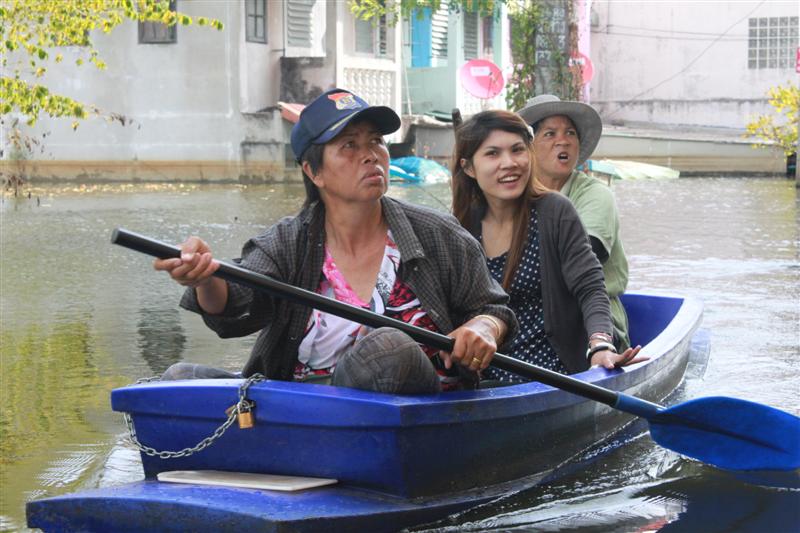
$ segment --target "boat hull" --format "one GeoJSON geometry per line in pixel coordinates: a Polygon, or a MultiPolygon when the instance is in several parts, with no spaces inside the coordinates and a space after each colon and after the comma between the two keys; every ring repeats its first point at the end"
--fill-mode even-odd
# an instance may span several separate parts
{"type": "MultiPolygon", "coordinates": [[[[519,484],[531,486],[598,442],[608,439],[633,419],[630,415],[538,383],[427,396],[405,397],[317,385],[268,381],[252,385],[247,396],[256,402],[254,429],[241,430],[234,427],[209,448],[188,457],[169,459],[141,455],[146,479],[137,484],[28,503],[29,525],[41,528],[79,515],[66,509],[80,504],[92,521],[152,505],[154,510],[172,504],[176,512],[190,512],[198,496],[181,499],[192,491],[152,480],[160,472],[172,470],[225,470],[339,479],[339,485],[284,495],[270,491],[194,487],[210,507],[222,505],[220,513],[233,512],[223,504],[231,494],[248,494],[258,512],[240,514],[242,519],[261,521],[261,530],[278,523],[301,529],[315,517],[326,516],[331,524],[342,518],[342,529],[352,521],[373,530],[382,522],[368,523],[372,516],[392,517],[390,529],[419,522],[491,499],[519,484]]],[[[632,342],[644,344],[643,351],[651,360],[620,370],[592,369],[576,376],[596,384],[658,403],[681,383],[688,360],[691,339],[702,318],[702,304],[690,298],[633,294],[623,297],[631,321],[632,342]]],[[[193,445],[210,434],[225,418],[224,411],[236,401],[240,380],[200,380],[169,383],[148,383],[112,391],[112,408],[131,413],[140,442],[158,449],[174,450],[193,445]]]]}

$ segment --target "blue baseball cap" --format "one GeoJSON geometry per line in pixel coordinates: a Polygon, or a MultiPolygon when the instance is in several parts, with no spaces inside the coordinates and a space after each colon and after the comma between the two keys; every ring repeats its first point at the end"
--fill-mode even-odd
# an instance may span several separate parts
{"type": "Polygon", "coordinates": [[[400,117],[390,108],[385,106],[370,106],[366,101],[349,91],[343,89],[335,88],[322,94],[305,107],[301,113],[298,121],[294,126],[291,133],[291,141],[292,149],[298,161],[311,144],[325,144],[341,132],[349,122],[356,118],[367,120],[374,124],[383,135],[389,134],[398,130],[401,125],[400,117]]]}

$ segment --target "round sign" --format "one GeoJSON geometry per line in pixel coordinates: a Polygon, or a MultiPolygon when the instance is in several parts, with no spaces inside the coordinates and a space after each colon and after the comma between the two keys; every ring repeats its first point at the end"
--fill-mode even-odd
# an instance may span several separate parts
{"type": "Polygon", "coordinates": [[[476,97],[482,99],[488,99],[493,98],[499,94],[504,88],[504,79],[499,67],[489,60],[481,59],[474,59],[465,63],[460,69],[460,76],[461,84],[467,92],[476,97]]]}
{"type": "Polygon", "coordinates": [[[577,52],[571,56],[569,63],[570,67],[576,68],[580,69],[581,78],[583,85],[587,84],[592,80],[594,72],[592,60],[589,57],[581,52],[577,52]]]}

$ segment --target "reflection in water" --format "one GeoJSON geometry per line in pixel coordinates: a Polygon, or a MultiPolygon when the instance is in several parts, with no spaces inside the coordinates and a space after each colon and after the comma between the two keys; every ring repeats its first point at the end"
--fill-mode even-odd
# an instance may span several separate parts
{"type": "Polygon", "coordinates": [[[93,346],[93,339],[86,322],[62,322],[49,331],[39,324],[24,328],[4,328],[0,334],[2,350],[2,385],[0,392],[2,411],[0,418],[0,513],[3,529],[17,529],[22,525],[7,515],[17,517],[30,495],[42,496],[62,492],[83,485],[98,456],[108,449],[105,434],[97,429],[98,413],[107,410],[109,392],[115,385],[104,379],[98,371],[98,357],[93,346]]]}
{"type": "Polygon", "coordinates": [[[701,478],[695,477],[681,479],[642,490],[637,496],[643,496],[650,501],[676,501],[681,503],[683,508],[676,518],[659,530],[663,533],[679,533],[701,531],[708,533],[722,532],[755,533],[788,531],[793,526],[800,526],[800,492],[789,490],[770,489],[742,483],[721,474],[708,473],[701,478]]]}
{"type": "Polygon", "coordinates": [[[506,512],[485,520],[444,527],[430,531],[517,531],[540,532],[579,531],[587,533],[634,532],[689,533],[790,533],[800,521],[800,495],[795,491],[775,490],[739,483],[723,475],[709,471],[700,476],[688,477],[614,489],[573,498],[563,498],[521,511],[506,512]]]}
{"type": "Polygon", "coordinates": [[[186,342],[186,337],[180,321],[179,310],[173,302],[164,302],[161,307],[144,307],[139,310],[139,320],[137,324],[137,331],[139,336],[138,345],[142,357],[155,375],[160,375],[171,365],[181,360],[186,342]]]}
{"type": "MultiPolygon", "coordinates": [[[[111,412],[108,403],[110,389],[159,372],[181,358],[237,371],[248,357],[254,338],[221,340],[195,315],[177,308],[182,289],[152,268],[152,259],[108,244],[110,231],[118,225],[174,244],[193,234],[203,236],[221,258],[237,257],[244,242],[283,216],[297,212],[305,195],[302,184],[277,184],[265,186],[155,186],[138,184],[37,190],[42,205],[25,199],[0,202],[3,274],[0,278],[0,531],[23,528],[25,500],[141,478],[141,467],[134,451],[119,442],[124,429],[118,414],[111,412]]],[[[615,182],[625,247],[631,264],[631,290],[679,291],[699,297],[706,303],[703,328],[710,330],[712,351],[707,372],[686,383],[685,397],[722,395],[742,397],[799,413],[800,367],[800,331],[797,199],[793,183],[783,180],[718,179],[615,182]]],[[[712,531],[730,523],[710,512],[718,505],[740,519],[726,530],[783,533],[797,527],[798,491],[782,492],[749,486],[658,447],[647,437],[627,443],[573,474],[454,517],[438,525],[452,530],[593,531],[712,531]]],[[[448,184],[391,186],[391,196],[441,209],[451,201],[448,184]]]]}

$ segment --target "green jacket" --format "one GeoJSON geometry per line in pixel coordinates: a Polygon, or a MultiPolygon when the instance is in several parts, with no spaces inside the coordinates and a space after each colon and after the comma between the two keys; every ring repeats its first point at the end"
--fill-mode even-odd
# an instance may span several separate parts
{"type": "Polygon", "coordinates": [[[626,290],[628,279],[628,264],[620,237],[620,225],[616,203],[612,191],[602,182],[576,170],[562,188],[561,193],[568,197],[575,207],[589,236],[598,239],[606,250],[608,257],[603,266],[606,287],[609,297],[615,334],[619,340],[619,348],[624,349],[630,345],[627,315],[618,297],[626,290]]]}

